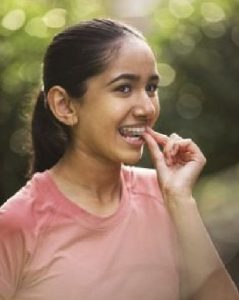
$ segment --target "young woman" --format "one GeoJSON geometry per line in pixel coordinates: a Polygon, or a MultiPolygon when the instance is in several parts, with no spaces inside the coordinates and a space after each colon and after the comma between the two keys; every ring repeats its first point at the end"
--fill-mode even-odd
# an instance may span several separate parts
{"type": "Polygon", "coordinates": [[[0,211],[0,299],[31,300],[129,300],[224,299],[238,299],[237,291],[226,271],[211,242],[200,218],[195,201],[192,196],[192,187],[205,163],[205,158],[197,146],[189,139],[183,139],[176,134],[166,136],[151,130],[160,112],[157,90],[159,77],[154,54],[140,33],[126,25],[110,20],[92,20],[70,27],[55,37],[45,53],[43,76],[44,87],[36,101],[32,122],[32,136],[34,152],[31,180],[16,194],[4,204],[0,211]],[[151,170],[126,166],[135,164],[141,157],[144,144],[148,146],[156,170],[151,170]]]}

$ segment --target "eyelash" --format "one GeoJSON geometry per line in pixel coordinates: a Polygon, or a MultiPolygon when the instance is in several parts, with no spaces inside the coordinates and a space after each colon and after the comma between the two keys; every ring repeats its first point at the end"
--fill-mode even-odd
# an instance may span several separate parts
{"type": "MultiPolygon", "coordinates": [[[[132,86],[128,84],[124,84],[119,86],[115,89],[115,91],[120,92],[126,94],[131,92],[132,90],[132,86]]],[[[148,84],[146,87],[146,92],[151,93],[155,93],[157,91],[158,87],[158,85],[156,84],[148,84]]]]}
{"type": "Polygon", "coordinates": [[[153,93],[157,91],[158,87],[158,85],[156,84],[148,84],[146,87],[146,91],[149,92],[153,93]],[[151,88],[152,86],[153,90],[148,89],[149,86],[151,88]]]}
{"type": "Polygon", "coordinates": [[[131,86],[127,84],[124,84],[119,86],[114,90],[116,91],[124,93],[129,93],[132,89],[132,87],[131,86]],[[125,91],[125,89],[126,88],[129,90],[125,91]]]}

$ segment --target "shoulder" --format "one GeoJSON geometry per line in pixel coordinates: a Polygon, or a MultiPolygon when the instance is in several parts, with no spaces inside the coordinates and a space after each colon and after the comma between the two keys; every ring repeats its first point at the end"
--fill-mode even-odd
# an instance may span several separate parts
{"type": "Polygon", "coordinates": [[[29,207],[29,203],[31,200],[31,183],[27,183],[27,185],[23,187],[11,197],[1,206],[0,211],[0,226],[1,232],[4,230],[13,231],[17,228],[22,226],[25,223],[29,222],[29,218],[31,217],[30,213],[28,217],[26,213],[29,207]]]}
{"type": "Polygon", "coordinates": [[[151,196],[151,197],[155,197],[161,200],[162,200],[162,195],[159,186],[157,178],[157,174],[155,169],[143,168],[141,167],[123,166],[123,172],[125,180],[127,184],[133,193],[151,196]]]}
{"type": "Polygon", "coordinates": [[[1,296],[8,299],[14,294],[19,282],[25,264],[34,251],[38,235],[39,222],[37,220],[36,215],[38,210],[41,197],[39,190],[38,176],[34,176],[31,180],[14,195],[3,204],[0,209],[0,262],[0,297],[2,300],[1,296]]]}
{"type": "Polygon", "coordinates": [[[0,211],[0,228],[1,236],[7,235],[8,236],[13,233],[20,232],[33,229],[42,213],[45,205],[43,200],[44,196],[44,192],[43,185],[45,178],[45,174],[39,174],[34,175],[32,179],[27,182],[25,186],[20,189],[17,193],[10,198],[1,206],[0,211]]]}

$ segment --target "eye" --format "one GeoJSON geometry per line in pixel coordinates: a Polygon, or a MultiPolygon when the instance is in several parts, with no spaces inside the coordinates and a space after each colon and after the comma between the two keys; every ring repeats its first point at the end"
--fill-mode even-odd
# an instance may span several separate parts
{"type": "Polygon", "coordinates": [[[146,87],[146,91],[149,93],[155,93],[156,92],[158,88],[158,84],[148,84],[146,87]]]}
{"type": "Polygon", "coordinates": [[[115,90],[122,93],[126,94],[131,92],[132,89],[130,85],[126,84],[124,84],[119,86],[115,89],[115,90]]]}

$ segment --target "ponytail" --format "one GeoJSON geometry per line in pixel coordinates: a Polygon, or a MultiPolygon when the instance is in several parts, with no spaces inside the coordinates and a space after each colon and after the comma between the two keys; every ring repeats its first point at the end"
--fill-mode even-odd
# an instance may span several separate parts
{"type": "Polygon", "coordinates": [[[65,125],[61,123],[56,119],[47,105],[45,99],[44,93],[45,92],[41,91],[38,96],[33,112],[31,127],[32,143],[32,157],[30,163],[30,175],[36,172],[41,172],[45,170],[50,168],[57,163],[64,153],[69,142],[70,137],[69,128],[65,125]]]}

